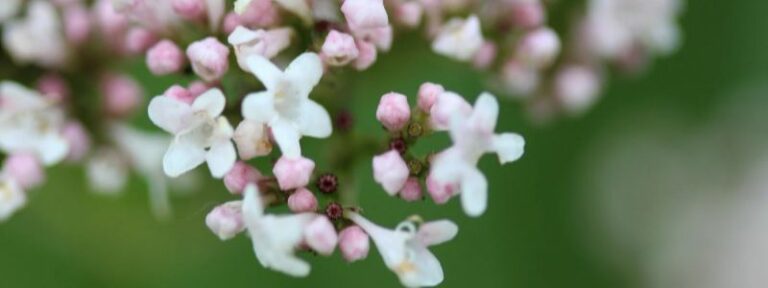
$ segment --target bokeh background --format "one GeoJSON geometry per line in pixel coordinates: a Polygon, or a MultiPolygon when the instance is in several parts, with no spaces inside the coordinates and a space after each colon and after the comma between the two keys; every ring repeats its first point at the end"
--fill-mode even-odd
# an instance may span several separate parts
{"type": "MultiPolygon", "coordinates": [[[[409,215],[419,214],[427,218],[451,218],[461,226],[456,240],[434,248],[447,274],[443,287],[638,287],[642,288],[729,287],[768,287],[768,125],[768,19],[768,2],[757,0],[727,1],[689,0],[683,18],[684,44],[676,55],[655,62],[646,74],[632,77],[613,75],[601,101],[587,114],[539,126],[528,120],[520,103],[503,100],[499,130],[520,132],[527,138],[527,152],[521,161],[501,167],[493,156],[484,158],[480,165],[490,180],[490,207],[484,216],[473,220],[462,213],[457,200],[436,208],[430,201],[409,204],[386,196],[372,181],[370,161],[359,162],[356,171],[361,204],[372,218],[391,227],[409,215]]],[[[173,200],[174,215],[170,221],[158,221],[149,211],[145,182],[136,176],[123,194],[106,198],[89,190],[82,168],[64,166],[51,170],[46,186],[33,192],[29,206],[0,227],[0,287],[399,287],[396,277],[386,269],[374,249],[366,261],[349,265],[337,257],[304,256],[312,262],[313,272],[307,279],[295,279],[260,268],[246,236],[222,243],[204,225],[204,216],[215,204],[231,199],[221,183],[200,181],[189,195],[176,195],[173,200]]],[[[393,90],[414,96],[421,82],[434,81],[474,99],[483,89],[483,75],[429,53],[428,44],[414,34],[396,42],[393,51],[352,81],[357,131],[380,131],[373,115],[379,95],[393,90]]],[[[158,94],[170,83],[143,77],[149,94],[158,94]]],[[[314,156],[322,150],[317,141],[305,140],[314,156]]],[[[436,137],[430,143],[445,143],[447,139],[436,137]]],[[[136,123],[146,122],[140,114],[136,123]]]]}

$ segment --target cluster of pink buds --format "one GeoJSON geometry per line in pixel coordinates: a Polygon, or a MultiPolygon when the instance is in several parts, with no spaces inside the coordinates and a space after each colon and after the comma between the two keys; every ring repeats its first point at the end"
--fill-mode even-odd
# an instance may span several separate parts
{"type": "Polygon", "coordinates": [[[263,267],[297,277],[309,276],[311,267],[301,256],[302,250],[329,257],[338,248],[343,259],[352,262],[366,259],[373,241],[385,265],[407,287],[431,287],[444,281],[442,265],[428,248],[457,237],[459,227],[450,220],[425,221],[412,215],[391,230],[369,221],[362,211],[376,209],[372,203],[358,203],[352,163],[372,161],[374,179],[388,195],[410,202],[429,198],[438,206],[457,196],[466,215],[477,218],[487,210],[490,184],[477,164],[486,153],[495,153],[502,165],[517,160],[523,156],[525,141],[519,134],[495,132],[500,106],[494,95],[483,91],[471,105],[465,97],[434,83],[424,83],[412,99],[395,91],[381,96],[375,115],[388,137],[381,144],[376,135],[349,136],[354,121],[347,103],[354,96],[337,86],[348,72],[367,70],[396,44],[395,39],[402,31],[421,29],[434,53],[491,73],[490,87],[528,100],[534,117],[545,118],[560,112],[582,112],[594,102],[603,83],[605,62],[636,72],[655,54],[670,53],[678,43],[675,19],[679,13],[678,0],[589,0],[574,30],[558,32],[547,25],[547,9],[558,1],[530,0],[479,1],[475,0],[239,0],[4,0],[0,5],[3,47],[15,65],[35,67],[25,77],[0,83],[0,150],[5,156],[0,173],[0,221],[5,220],[26,204],[27,193],[45,182],[45,168],[64,161],[83,164],[92,188],[107,195],[123,191],[132,171],[150,181],[151,209],[159,217],[170,217],[169,184],[207,174],[194,172],[200,165],[235,198],[212,209],[203,222],[221,241],[248,234],[257,260],[263,267]],[[139,62],[147,75],[170,81],[150,99],[145,99],[143,85],[125,71],[139,62]],[[453,144],[420,155],[413,147],[426,136],[446,132],[453,144]],[[304,137],[344,144],[344,149],[332,149],[322,157],[304,145],[304,137]],[[128,123],[145,110],[152,124],[167,133],[144,132],[128,123]],[[374,153],[360,147],[373,143],[380,148],[374,153]]]}

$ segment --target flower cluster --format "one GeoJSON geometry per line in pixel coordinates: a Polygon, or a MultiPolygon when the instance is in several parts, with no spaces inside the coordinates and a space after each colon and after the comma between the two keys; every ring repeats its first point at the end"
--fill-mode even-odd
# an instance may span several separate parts
{"type": "Polygon", "coordinates": [[[412,106],[407,96],[394,92],[383,95],[374,114],[388,136],[382,144],[375,135],[348,137],[353,122],[346,103],[350,96],[336,82],[349,72],[370,69],[382,53],[389,53],[399,32],[422,29],[434,53],[494,74],[490,83],[503,93],[529,98],[535,116],[584,110],[593,102],[602,84],[602,63],[614,63],[635,71],[655,53],[670,53],[677,43],[675,20],[680,8],[676,0],[590,0],[568,42],[546,23],[549,1],[531,0],[480,1],[476,0],[238,0],[231,4],[224,0],[7,0],[0,3],[3,45],[16,65],[33,68],[35,90],[10,81],[0,83],[0,149],[6,156],[0,175],[0,220],[5,220],[26,203],[27,192],[44,182],[44,168],[65,161],[84,163],[92,187],[110,194],[122,190],[133,170],[150,181],[152,210],[161,218],[170,214],[167,183],[206,165],[213,179],[220,179],[235,200],[218,205],[205,218],[205,225],[223,241],[245,232],[250,237],[257,260],[263,267],[297,277],[308,276],[311,266],[297,254],[303,250],[330,257],[338,247],[344,259],[351,262],[367,258],[371,239],[386,265],[406,287],[436,286],[444,280],[443,267],[427,247],[447,242],[458,235],[458,226],[449,220],[425,221],[414,215],[392,229],[383,228],[363,216],[363,209],[376,209],[369,203],[357,203],[351,163],[372,160],[373,178],[387,194],[409,201],[424,199],[427,193],[435,204],[444,204],[457,195],[467,216],[478,217],[487,210],[489,182],[477,166],[485,153],[495,153],[502,165],[520,159],[526,143],[520,134],[496,132],[500,104],[494,95],[483,91],[471,105],[463,96],[434,83],[423,83],[412,106]],[[146,102],[141,85],[120,68],[140,61],[151,76],[176,82],[146,102]],[[425,136],[446,132],[453,144],[422,155],[411,149],[425,136]],[[343,144],[344,148],[328,151],[328,164],[301,144],[304,136],[343,144]],[[150,122],[170,135],[140,131],[129,124],[137,111],[147,111],[150,122]],[[291,212],[277,213],[271,208],[284,206],[291,212]],[[263,174],[256,166],[272,171],[263,174]]]}

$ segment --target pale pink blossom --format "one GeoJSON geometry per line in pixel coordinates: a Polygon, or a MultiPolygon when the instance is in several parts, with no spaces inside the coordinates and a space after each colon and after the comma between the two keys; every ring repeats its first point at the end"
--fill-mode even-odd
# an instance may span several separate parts
{"type": "Polygon", "coordinates": [[[55,103],[61,103],[70,96],[70,90],[69,86],[66,81],[63,77],[55,73],[48,73],[39,78],[36,86],[38,91],[45,97],[49,99],[55,103]]]}
{"type": "Polygon", "coordinates": [[[262,174],[255,168],[242,161],[237,161],[232,169],[228,172],[224,178],[224,183],[229,192],[233,194],[242,194],[245,188],[249,184],[258,184],[259,180],[262,178],[262,174]]]}
{"type": "Polygon", "coordinates": [[[432,43],[432,49],[437,53],[447,57],[461,61],[470,61],[478,52],[481,48],[484,42],[479,19],[477,16],[473,15],[465,19],[455,18],[445,23],[432,43]]]}
{"type": "Polygon", "coordinates": [[[228,59],[230,51],[226,46],[213,37],[210,37],[193,43],[187,48],[186,53],[193,68],[194,72],[204,80],[208,82],[212,82],[218,80],[226,73],[229,68],[229,63],[228,59]]]}
{"type": "Polygon", "coordinates": [[[430,113],[431,109],[438,98],[441,94],[445,92],[445,89],[440,85],[428,82],[426,82],[420,86],[418,93],[418,105],[421,110],[425,112],[430,113]]]}
{"type": "Polygon", "coordinates": [[[318,205],[318,201],[316,197],[312,192],[305,188],[299,188],[288,197],[287,203],[290,210],[297,213],[308,212],[312,212],[316,211],[318,205]]]}
{"type": "Polygon", "coordinates": [[[357,58],[359,54],[359,52],[356,46],[355,40],[351,35],[334,30],[331,30],[327,36],[321,48],[321,56],[327,64],[334,66],[342,66],[346,65],[357,58]]]}
{"type": "Polygon", "coordinates": [[[500,75],[502,84],[514,97],[525,98],[531,95],[539,87],[540,79],[540,72],[536,69],[528,65],[526,65],[515,59],[509,59],[503,64],[501,75],[500,75]]]}
{"type": "Polygon", "coordinates": [[[281,190],[289,190],[307,186],[309,182],[315,167],[314,161],[301,157],[289,157],[283,156],[274,164],[273,172],[277,180],[281,190]]]}
{"type": "Polygon", "coordinates": [[[597,98],[600,88],[600,78],[594,70],[588,67],[576,65],[572,65],[563,68],[557,73],[555,85],[556,95],[566,110],[572,113],[581,113],[590,107],[597,98]]]}
{"type": "Polygon", "coordinates": [[[146,56],[146,61],[150,71],[156,75],[164,75],[178,72],[183,68],[185,61],[184,53],[176,44],[169,40],[162,40],[149,49],[146,56]]]}
{"type": "Polygon", "coordinates": [[[343,13],[351,30],[362,30],[378,28],[389,26],[388,16],[385,8],[383,0],[345,0],[341,7],[343,13]]]}
{"type": "Polygon", "coordinates": [[[247,72],[250,72],[247,62],[249,56],[258,55],[268,59],[274,58],[276,56],[290,45],[290,41],[294,33],[292,28],[278,28],[267,30],[252,30],[239,26],[228,36],[228,43],[234,47],[237,61],[241,69],[247,72]]]}
{"type": "Polygon", "coordinates": [[[534,28],[543,24],[546,19],[546,13],[540,0],[525,0],[521,1],[514,1],[511,5],[513,23],[522,28],[534,28]]]}
{"type": "Polygon", "coordinates": [[[356,225],[352,225],[342,230],[339,234],[339,248],[345,260],[349,262],[353,262],[365,259],[369,253],[370,245],[370,240],[368,234],[365,233],[362,228],[356,225]]]}
{"type": "Polygon", "coordinates": [[[109,114],[118,117],[124,117],[134,112],[143,101],[143,92],[140,85],[133,79],[126,75],[110,74],[102,78],[101,88],[104,101],[104,107],[109,114]]]}
{"type": "Polygon", "coordinates": [[[129,30],[126,35],[124,43],[125,45],[125,51],[132,54],[139,54],[143,53],[159,40],[155,33],[151,32],[150,30],[138,27],[134,27],[129,30]]]}
{"type": "Polygon", "coordinates": [[[397,5],[396,10],[396,15],[398,20],[404,25],[408,27],[417,27],[421,22],[422,16],[424,13],[424,9],[421,4],[416,1],[406,1],[397,5]]]}
{"type": "Polygon", "coordinates": [[[66,37],[69,42],[77,45],[81,44],[87,40],[91,32],[91,25],[92,25],[89,13],[83,5],[76,4],[67,6],[64,10],[63,19],[64,17],[64,29],[66,37]]]}
{"type": "Polygon", "coordinates": [[[193,95],[189,90],[179,85],[173,85],[166,90],[163,95],[170,98],[190,105],[193,103],[197,96],[193,95]]]}
{"type": "Polygon", "coordinates": [[[377,118],[389,131],[398,131],[404,128],[410,119],[410,108],[406,96],[398,93],[391,92],[386,94],[381,97],[376,113],[377,118]]]}
{"type": "Polygon", "coordinates": [[[372,64],[376,62],[378,52],[375,45],[369,42],[364,41],[360,40],[356,40],[356,45],[359,53],[353,64],[356,69],[361,71],[369,68],[372,64]]]}
{"type": "Polygon", "coordinates": [[[418,179],[414,177],[412,177],[407,180],[405,184],[399,193],[400,197],[406,201],[410,202],[420,200],[422,197],[422,193],[421,186],[418,179]]]}
{"type": "Polygon", "coordinates": [[[486,69],[490,67],[493,63],[498,53],[498,48],[493,42],[489,41],[485,41],[477,53],[474,57],[473,62],[474,67],[478,69],[486,69]]]}
{"type": "Polygon", "coordinates": [[[338,242],[338,236],[333,225],[326,216],[316,216],[304,229],[304,236],[306,244],[313,250],[319,254],[322,255],[328,256],[332,254],[338,242]]]}
{"type": "Polygon", "coordinates": [[[39,185],[44,181],[45,177],[42,164],[33,154],[12,154],[7,157],[4,162],[2,172],[3,176],[12,178],[22,189],[28,189],[39,185]]]}
{"type": "Polygon", "coordinates": [[[91,142],[90,137],[84,126],[80,122],[73,121],[66,123],[62,130],[62,135],[67,142],[69,147],[67,159],[71,161],[78,161],[84,158],[91,148],[91,142]]]}
{"type": "Polygon", "coordinates": [[[447,91],[440,94],[439,95],[430,109],[430,116],[432,128],[441,131],[449,129],[451,119],[456,115],[468,116],[472,111],[472,106],[461,96],[453,92],[447,91]]]}
{"type": "Polygon", "coordinates": [[[548,67],[556,58],[559,55],[561,47],[560,40],[556,33],[551,28],[545,27],[541,27],[526,34],[521,41],[517,51],[519,59],[525,63],[537,69],[542,69],[548,67]]]}
{"type": "Polygon", "coordinates": [[[399,153],[399,152],[393,149],[383,154],[373,157],[373,167],[374,179],[377,183],[381,184],[385,191],[391,196],[393,196],[399,192],[404,186],[410,174],[410,171],[406,163],[399,153]]]}
{"type": "Polygon", "coordinates": [[[215,207],[206,217],[205,221],[208,228],[222,240],[228,240],[234,238],[236,235],[245,230],[245,224],[242,213],[242,201],[231,201],[215,207]]]}
{"type": "Polygon", "coordinates": [[[196,20],[204,18],[207,9],[206,5],[205,0],[170,0],[174,11],[180,16],[188,20],[196,20]]]}

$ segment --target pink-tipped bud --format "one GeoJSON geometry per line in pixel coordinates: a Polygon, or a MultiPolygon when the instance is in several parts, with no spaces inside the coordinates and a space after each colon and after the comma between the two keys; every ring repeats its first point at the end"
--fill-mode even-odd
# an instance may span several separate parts
{"type": "Polygon", "coordinates": [[[193,82],[189,84],[188,89],[192,96],[193,97],[197,97],[201,95],[210,89],[212,88],[204,82],[202,81],[193,81],[193,82]]]}
{"type": "Polygon", "coordinates": [[[277,161],[273,169],[273,172],[277,180],[281,190],[289,190],[307,186],[315,167],[314,161],[303,157],[291,158],[283,156],[277,161]]]}
{"type": "Polygon", "coordinates": [[[224,33],[228,35],[232,33],[238,26],[242,26],[243,24],[242,20],[238,14],[234,12],[230,12],[225,15],[223,21],[223,25],[222,25],[224,33]]]}
{"type": "Polygon", "coordinates": [[[111,0],[99,0],[95,5],[95,17],[98,23],[97,27],[99,27],[103,36],[109,39],[118,35],[123,35],[129,24],[127,16],[122,13],[117,12],[111,0]]]}
{"type": "Polygon", "coordinates": [[[179,85],[173,85],[166,90],[163,94],[165,96],[178,101],[191,105],[194,101],[196,97],[191,94],[189,90],[179,85]]]}
{"type": "Polygon", "coordinates": [[[594,70],[587,67],[577,66],[573,65],[564,68],[557,74],[555,82],[556,95],[565,109],[570,112],[575,113],[580,113],[591,107],[598,95],[600,87],[600,78],[594,70]]]}
{"type": "Polygon", "coordinates": [[[81,44],[87,40],[91,31],[91,23],[90,16],[86,8],[81,5],[69,5],[64,11],[63,17],[64,21],[64,30],[67,40],[72,43],[77,45],[81,44]]]}
{"type": "Polygon", "coordinates": [[[428,192],[433,200],[437,204],[444,204],[448,202],[455,194],[458,188],[454,183],[441,183],[435,180],[432,176],[428,176],[426,180],[426,184],[428,192]]]}
{"type": "Polygon", "coordinates": [[[501,78],[504,85],[507,89],[517,97],[524,98],[533,93],[539,85],[540,80],[540,76],[537,70],[514,59],[510,59],[502,66],[501,78]]]}
{"type": "Polygon", "coordinates": [[[368,69],[372,64],[376,62],[377,56],[377,50],[375,45],[369,42],[365,41],[357,40],[356,44],[358,52],[358,56],[355,60],[353,64],[355,68],[360,71],[368,69]]]}
{"type": "Polygon", "coordinates": [[[70,93],[70,90],[68,85],[64,78],[57,74],[52,73],[48,73],[43,76],[38,80],[37,85],[37,90],[45,97],[56,103],[60,103],[69,97],[70,93]]]}
{"type": "Polygon", "coordinates": [[[367,256],[370,248],[369,237],[359,226],[354,225],[346,228],[339,233],[339,248],[344,259],[349,262],[352,262],[365,259],[367,256]]]}
{"type": "Polygon", "coordinates": [[[298,188],[294,193],[289,196],[288,201],[288,206],[290,210],[296,213],[308,212],[312,212],[316,211],[318,204],[317,199],[313,193],[305,188],[298,188]]]}
{"type": "Polygon", "coordinates": [[[139,54],[143,53],[149,49],[152,45],[158,41],[158,37],[153,33],[147,29],[139,28],[132,28],[127,32],[126,36],[125,45],[125,49],[128,53],[135,54],[139,54]]]}
{"type": "Polygon", "coordinates": [[[207,5],[204,0],[172,0],[171,3],[172,7],[176,14],[187,20],[200,20],[206,15],[207,5]]]}
{"type": "Polygon", "coordinates": [[[427,113],[430,113],[431,108],[437,100],[440,95],[445,92],[445,89],[440,85],[428,82],[426,82],[420,86],[418,93],[418,105],[421,110],[427,113]]]}
{"type": "Polygon", "coordinates": [[[318,216],[307,225],[304,230],[305,243],[318,254],[327,256],[332,254],[338,242],[338,236],[333,225],[327,217],[323,216],[318,216]]]}
{"type": "Polygon", "coordinates": [[[18,185],[24,189],[28,189],[36,186],[42,183],[45,177],[42,165],[34,155],[30,154],[12,154],[5,160],[3,168],[3,174],[15,180],[18,185]]]}
{"type": "Polygon", "coordinates": [[[244,230],[245,226],[242,215],[242,201],[231,201],[215,207],[206,217],[205,222],[209,229],[222,240],[227,240],[232,238],[244,230]]]}
{"type": "Polygon", "coordinates": [[[227,189],[233,194],[242,194],[245,188],[249,184],[254,184],[258,185],[259,180],[262,178],[262,174],[255,168],[242,161],[238,161],[224,178],[224,183],[227,189]]]}
{"type": "Polygon", "coordinates": [[[280,16],[279,11],[272,0],[253,0],[246,9],[239,17],[242,24],[249,27],[266,27],[273,26],[280,21],[280,16]]]}
{"type": "Polygon", "coordinates": [[[492,42],[486,40],[480,48],[477,53],[474,57],[473,62],[474,67],[478,69],[486,69],[492,65],[498,53],[496,45],[492,42]]]}
{"type": "Polygon", "coordinates": [[[173,42],[169,40],[162,40],[150,48],[147,53],[146,62],[151,72],[156,75],[164,75],[179,72],[183,67],[185,63],[185,59],[183,51],[173,42]]]}
{"type": "Polygon", "coordinates": [[[514,24],[520,27],[529,29],[540,26],[544,23],[546,17],[544,9],[540,1],[536,0],[537,1],[518,1],[512,5],[512,19],[514,24]]]}
{"type": "Polygon", "coordinates": [[[192,43],[187,49],[186,53],[192,65],[194,72],[204,80],[210,82],[220,79],[225,74],[229,68],[229,63],[228,59],[230,51],[226,46],[213,37],[208,37],[208,38],[192,43]]]}
{"type": "Polygon", "coordinates": [[[354,38],[348,34],[339,32],[335,30],[331,30],[321,48],[321,54],[326,63],[333,66],[342,66],[346,65],[358,57],[359,53],[354,38]]]}
{"type": "Polygon", "coordinates": [[[396,14],[399,21],[404,25],[408,27],[417,27],[421,22],[422,17],[424,10],[420,3],[416,1],[409,1],[401,4],[397,7],[396,14]]]}
{"type": "Polygon", "coordinates": [[[67,159],[71,161],[78,161],[84,158],[90,149],[91,143],[88,133],[83,125],[78,122],[73,121],[67,123],[62,129],[62,135],[69,145],[69,151],[67,159]]]}
{"type": "Polygon", "coordinates": [[[561,47],[560,40],[556,33],[550,28],[546,27],[542,27],[531,32],[522,39],[517,52],[520,59],[533,67],[541,69],[550,65],[555,59],[559,55],[561,47]]]}
{"type": "Polygon", "coordinates": [[[126,116],[132,113],[142,102],[143,93],[140,86],[130,77],[123,75],[109,75],[104,77],[101,84],[101,88],[103,95],[105,108],[108,113],[113,116],[120,117],[126,116]]]}
{"type": "Polygon", "coordinates": [[[391,196],[393,196],[403,188],[409,176],[410,171],[406,163],[398,151],[393,149],[383,154],[373,157],[373,171],[375,181],[383,186],[384,190],[391,196]]]}
{"type": "Polygon", "coordinates": [[[342,4],[341,9],[346,19],[349,26],[352,30],[377,28],[389,25],[388,16],[382,0],[347,0],[342,4]]]}
{"type": "Polygon", "coordinates": [[[378,106],[376,114],[377,119],[390,131],[398,131],[405,127],[410,119],[410,108],[406,96],[401,94],[392,92],[384,95],[381,99],[378,106]]]}
{"type": "Polygon", "coordinates": [[[421,186],[417,178],[411,177],[406,182],[404,186],[400,192],[400,197],[406,201],[410,202],[420,200],[422,197],[422,193],[421,186]]]}

